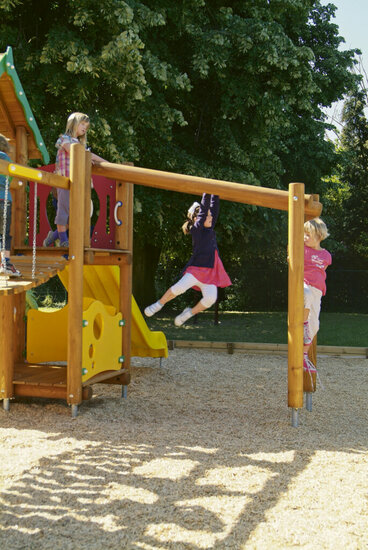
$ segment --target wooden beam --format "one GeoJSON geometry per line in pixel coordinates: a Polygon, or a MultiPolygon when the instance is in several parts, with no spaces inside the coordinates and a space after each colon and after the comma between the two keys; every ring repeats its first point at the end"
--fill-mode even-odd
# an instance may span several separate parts
{"type": "MultiPolygon", "coordinates": [[[[31,397],[36,397],[58,399],[66,399],[67,393],[66,386],[61,386],[51,385],[49,386],[45,385],[43,386],[39,385],[16,383],[14,386],[14,396],[31,397]]],[[[89,400],[92,396],[93,391],[90,386],[87,386],[82,389],[82,400],[89,400]]]]}
{"type": "Polygon", "coordinates": [[[85,265],[115,265],[132,264],[132,256],[130,252],[119,254],[110,254],[102,255],[96,254],[92,251],[85,251],[84,256],[84,261],[85,265]]]}
{"type": "Polygon", "coordinates": [[[9,170],[9,166],[19,167],[19,169],[24,168],[22,165],[14,163],[10,163],[4,160],[0,160],[0,173],[6,175],[12,176],[22,181],[27,180],[32,180],[32,177],[39,183],[53,187],[57,187],[65,189],[70,189],[70,182],[69,178],[55,174],[50,172],[46,172],[36,169],[27,167],[27,176],[22,176],[9,170]]]}
{"type": "MultiPolygon", "coordinates": [[[[92,167],[92,173],[114,179],[156,188],[198,195],[202,192],[206,192],[219,195],[221,199],[288,211],[288,195],[287,191],[205,178],[136,167],[126,165],[109,163],[104,161],[92,167]]],[[[313,217],[318,216],[322,210],[322,205],[314,201],[312,195],[304,195],[304,210],[313,217]]]]}

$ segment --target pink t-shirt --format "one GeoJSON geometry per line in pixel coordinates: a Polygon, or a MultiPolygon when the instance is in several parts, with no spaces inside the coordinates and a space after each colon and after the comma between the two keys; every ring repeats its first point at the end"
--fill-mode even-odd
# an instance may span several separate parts
{"type": "Polygon", "coordinates": [[[305,245],[304,248],[304,282],[322,291],[323,296],[326,294],[326,269],[332,262],[332,258],[330,253],[324,249],[317,250],[305,245]]]}

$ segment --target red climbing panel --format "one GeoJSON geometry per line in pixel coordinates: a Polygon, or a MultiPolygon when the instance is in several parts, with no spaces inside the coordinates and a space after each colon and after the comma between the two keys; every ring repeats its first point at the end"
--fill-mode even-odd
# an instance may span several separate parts
{"type": "MultiPolygon", "coordinates": [[[[110,249],[114,248],[115,238],[115,228],[114,211],[116,200],[116,181],[100,176],[92,176],[93,186],[92,192],[93,212],[91,218],[92,229],[91,234],[91,247],[110,249]]],[[[53,193],[57,189],[42,185],[37,185],[37,210],[38,220],[36,238],[36,246],[41,247],[45,238],[50,230],[55,228],[54,219],[56,212],[56,204],[54,200],[54,208],[52,207],[53,197],[53,193]]],[[[33,244],[34,197],[34,191],[35,187],[34,182],[30,182],[29,197],[29,245],[33,244]]],[[[55,164],[40,167],[42,171],[54,172],[55,164]]]]}

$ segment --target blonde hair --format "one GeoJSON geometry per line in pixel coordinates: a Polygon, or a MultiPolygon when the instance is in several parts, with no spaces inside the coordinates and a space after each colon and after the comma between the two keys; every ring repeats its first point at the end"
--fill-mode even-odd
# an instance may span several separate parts
{"type": "Polygon", "coordinates": [[[184,223],[182,227],[182,232],[183,230],[184,235],[186,235],[190,234],[190,231],[194,224],[195,219],[200,211],[200,207],[199,203],[195,203],[199,205],[194,209],[191,211],[190,209],[187,214],[187,219],[184,223]]]}
{"type": "Polygon", "coordinates": [[[76,133],[78,126],[81,122],[87,122],[89,125],[90,121],[88,115],[83,113],[77,112],[73,112],[68,118],[65,133],[70,136],[76,138],[85,146],[87,142],[87,132],[82,136],[76,137],[76,133]]]}
{"type": "Polygon", "coordinates": [[[321,241],[327,238],[329,235],[326,224],[323,221],[323,220],[317,217],[304,223],[304,232],[310,235],[315,236],[321,241]]]}
{"type": "Polygon", "coordinates": [[[10,151],[10,148],[8,140],[3,134],[0,134],[0,151],[7,153],[10,151]]]}

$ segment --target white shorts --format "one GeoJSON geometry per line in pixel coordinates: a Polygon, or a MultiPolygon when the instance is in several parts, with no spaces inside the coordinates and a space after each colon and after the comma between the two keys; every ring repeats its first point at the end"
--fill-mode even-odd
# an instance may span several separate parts
{"type": "Polygon", "coordinates": [[[304,308],[309,310],[308,322],[309,326],[309,333],[312,340],[319,330],[319,319],[321,304],[322,291],[314,287],[304,283],[304,308]]]}
{"type": "Polygon", "coordinates": [[[175,296],[182,294],[192,287],[197,286],[201,291],[203,296],[201,300],[200,300],[204,307],[209,308],[216,302],[217,298],[217,289],[216,285],[210,284],[206,284],[201,282],[195,277],[191,273],[186,273],[178,282],[171,287],[171,291],[175,294],[175,296]]]}

